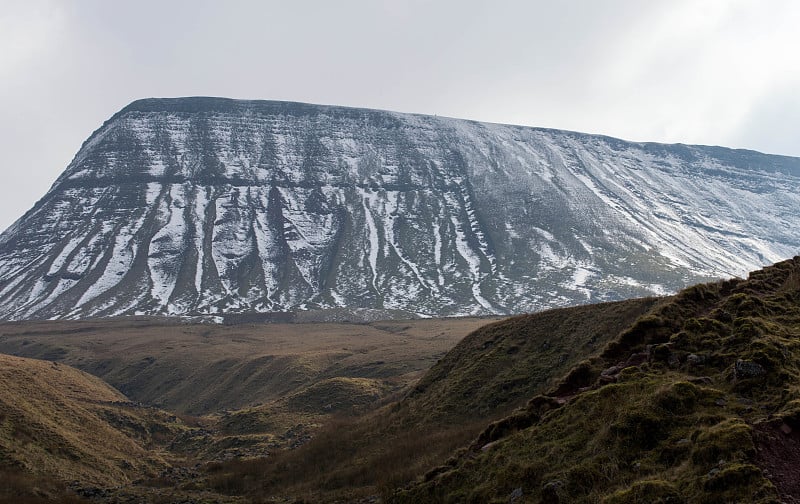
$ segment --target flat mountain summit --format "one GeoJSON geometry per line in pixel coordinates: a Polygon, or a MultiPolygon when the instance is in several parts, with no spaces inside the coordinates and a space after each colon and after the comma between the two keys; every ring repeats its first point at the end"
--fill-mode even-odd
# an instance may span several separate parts
{"type": "Polygon", "coordinates": [[[633,143],[596,135],[373,110],[268,101],[247,101],[216,98],[141,99],[123,108],[93,133],[43,199],[0,236],[0,318],[8,320],[126,315],[205,315],[330,309],[379,310],[383,313],[429,316],[528,312],[551,307],[668,293],[698,282],[737,275],[797,254],[800,244],[796,221],[800,159],[717,147],[633,143]]]}

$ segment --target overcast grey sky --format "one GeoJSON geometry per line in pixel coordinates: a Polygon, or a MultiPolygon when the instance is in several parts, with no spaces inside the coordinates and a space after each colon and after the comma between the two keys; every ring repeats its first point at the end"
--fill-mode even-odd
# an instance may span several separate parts
{"type": "Polygon", "coordinates": [[[631,140],[709,144],[800,156],[800,1],[629,0],[537,1],[408,0],[224,1],[0,0],[0,146],[2,153],[0,196],[0,229],[5,229],[40,198],[73,157],[83,141],[113,113],[137,98],[199,95],[284,100],[375,108],[600,133],[631,140]]]}

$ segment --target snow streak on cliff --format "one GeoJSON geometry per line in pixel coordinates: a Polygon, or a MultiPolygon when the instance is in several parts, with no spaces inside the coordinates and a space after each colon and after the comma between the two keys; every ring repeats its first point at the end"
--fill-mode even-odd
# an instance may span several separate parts
{"type": "Polygon", "coordinates": [[[666,293],[701,280],[737,275],[798,253],[800,241],[797,219],[800,159],[712,147],[632,143],[586,134],[379,111],[278,102],[187,98],[138,100],[115,115],[87,140],[71,164],[37,205],[0,236],[0,318],[11,319],[149,314],[188,315],[318,309],[342,307],[388,309],[429,316],[530,311],[578,303],[666,293]]]}

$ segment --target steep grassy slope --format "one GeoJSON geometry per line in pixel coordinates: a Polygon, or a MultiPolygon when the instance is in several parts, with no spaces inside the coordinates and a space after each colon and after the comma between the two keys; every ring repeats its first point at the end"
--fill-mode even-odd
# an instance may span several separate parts
{"type": "Polygon", "coordinates": [[[129,482],[134,478],[154,474],[168,465],[153,449],[158,436],[167,437],[181,429],[175,418],[157,411],[135,407],[121,394],[97,378],[67,366],[43,361],[0,355],[0,465],[4,470],[13,469],[63,481],[78,480],[85,485],[114,486],[129,482]]]}
{"type": "Polygon", "coordinates": [[[799,497],[796,469],[800,452],[800,257],[751,274],[750,278],[691,287],[672,300],[658,306],[606,346],[602,354],[577,365],[557,387],[530,400],[525,408],[489,426],[468,449],[412,487],[393,494],[392,502],[596,502],[619,503],[646,502],[795,502],[799,497]]]}
{"type": "Polygon", "coordinates": [[[402,406],[411,410],[416,421],[457,420],[485,418],[521,405],[520,401],[540,392],[565,373],[576,363],[599,351],[610,340],[658,303],[660,298],[643,298],[625,301],[581,306],[519,316],[487,325],[471,333],[455,347],[420,380],[402,406]]]}
{"type": "MultiPolygon", "coordinates": [[[[555,310],[532,315],[519,316],[489,324],[472,332],[434,366],[407,397],[378,411],[359,418],[331,420],[311,441],[296,450],[275,455],[265,460],[222,464],[214,467],[212,478],[218,489],[255,495],[301,496],[312,501],[346,499],[373,494],[407,482],[447,459],[453,450],[471,441],[489,421],[507,414],[533,394],[542,392],[568,369],[593,353],[599,353],[609,341],[657,303],[658,299],[642,299],[555,310]]],[[[235,413],[230,419],[240,425],[270,419],[264,412],[235,413]]]]}
{"type": "Polygon", "coordinates": [[[213,437],[204,425],[189,425],[175,415],[153,408],[130,402],[126,397],[97,378],[62,364],[0,354],[0,504],[27,504],[95,502],[124,503],[215,503],[242,502],[206,490],[207,485],[197,470],[198,459],[191,457],[182,449],[186,439],[204,440],[213,445],[213,437]]]}

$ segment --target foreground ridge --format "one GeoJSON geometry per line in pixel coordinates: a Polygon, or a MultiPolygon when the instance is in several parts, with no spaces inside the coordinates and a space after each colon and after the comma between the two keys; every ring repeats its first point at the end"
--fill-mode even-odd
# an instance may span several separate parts
{"type": "Polygon", "coordinates": [[[797,357],[800,352],[800,256],[750,274],[750,278],[695,286],[660,304],[606,346],[603,351],[574,368],[556,388],[531,399],[526,407],[488,427],[465,452],[430,473],[423,482],[394,494],[393,502],[507,501],[525,498],[524,502],[597,502],[620,503],[647,502],[796,502],[800,494],[793,468],[798,463],[800,418],[800,369],[797,357]]]}

